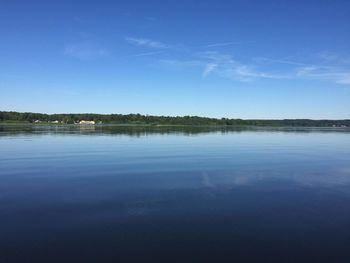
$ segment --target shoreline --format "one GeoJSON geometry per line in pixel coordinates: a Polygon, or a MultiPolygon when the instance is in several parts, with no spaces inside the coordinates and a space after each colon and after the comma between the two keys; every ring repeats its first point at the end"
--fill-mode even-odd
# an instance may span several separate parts
{"type": "Polygon", "coordinates": [[[346,126],[294,126],[290,125],[290,126],[286,125],[282,126],[264,125],[221,125],[209,124],[205,125],[195,124],[143,124],[121,123],[111,123],[89,124],[77,124],[55,123],[49,123],[43,122],[39,123],[21,122],[14,122],[0,121],[0,126],[19,126],[52,127],[58,127],[56,126],[65,127],[124,127],[139,127],[156,128],[177,127],[200,128],[292,128],[301,129],[306,128],[329,129],[350,129],[350,127],[346,126]]]}

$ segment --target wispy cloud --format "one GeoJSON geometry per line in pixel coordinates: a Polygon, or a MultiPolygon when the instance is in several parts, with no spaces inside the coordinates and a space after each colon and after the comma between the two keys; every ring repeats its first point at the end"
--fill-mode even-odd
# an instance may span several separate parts
{"type": "Polygon", "coordinates": [[[202,61],[193,59],[194,60],[185,60],[167,59],[161,59],[159,60],[158,61],[158,65],[159,64],[163,67],[170,68],[168,69],[178,70],[183,71],[181,70],[186,70],[194,68],[199,68],[197,69],[204,67],[204,65],[202,61]]]}
{"type": "Polygon", "coordinates": [[[208,63],[205,67],[205,68],[202,74],[203,77],[206,77],[218,67],[218,64],[212,63],[208,63]]]}
{"type": "Polygon", "coordinates": [[[259,63],[269,64],[285,64],[288,66],[292,66],[285,69],[288,73],[291,79],[308,80],[312,80],[332,82],[337,84],[350,85],[350,60],[345,56],[340,56],[333,52],[321,52],[313,56],[313,64],[297,61],[285,59],[277,59],[262,57],[254,58],[254,62],[255,61],[259,63]]]}
{"type": "Polygon", "coordinates": [[[338,84],[350,85],[350,70],[345,70],[340,68],[327,66],[329,67],[311,66],[304,66],[306,67],[302,67],[297,70],[297,77],[302,78],[317,80],[321,80],[330,81],[334,82],[338,84]]]}
{"type": "Polygon", "coordinates": [[[323,51],[318,54],[319,58],[323,60],[328,62],[339,61],[339,56],[333,52],[325,51],[323,51]]]}
{"type": "MultiPolygon", "coordinates": [[[[319,65],[310,65],[306,63],[291,60],[267,58],[266,57],[254,58],[253,61],[258,62],[265,62],[269,64],[286,64],[287,68],[282,69],[278,72],[269,70],[260,63],[243,63],[235,59],[230,55],[217,52],[205,52],[200,55],[205,65],[201,76],[207,76],[212,73],[216,73],[217,75],[245,82],[251,82],[260,79],[269,79],[310,80],[314,80],[332,82],[337,84],[350,85],[350,68],[347,60],[334,54],[327,54],[327,57],[322,56],[322,60],[319,65]]],[[[275,66],[272,68],[280,68],[275,66]]]]}
{"type": "Polygon", "coordinates": [[[83,42],[85,43],[78,43],[65,45],[64,54],[73,57],[84,60],[91,60],[101,58],[109,55],[109,52],[105,49],[94,44],[83,42]]]}
{"type": "Polygon", "coordinates": [[[257,79],[285,79],[291,77],[286,74],[281,74],[266,72],[258,68],[254,65],[247,64],[240,62],[235,59],[230,55],[217,52],[205,52],[198,55],[204,60],[205,66],[204,70],[201,74],[205,77],[212,73],[215,73],[220,76],[236,80],[247,82],[253,81],[257,79]]]}
{"type": "Polygon", "coordinates": [[[203,46],[203,47],[210,48],[217,47],[221,47],[235,45],[239,45],[243,44],[252,43],[251,41],[241,42],[236,41],[232,41],[230,42],[222,42],[214,43],[203,46]]]}
{"type": "Polygon", "coordinates": [[[255,60],[253,61],[267,63],[272,64],[276,64],[274,63],[281,64],[286,64],[290,65],[303,66],[308,64],[300,62],[299,62],[291,60],[285,59],[276,59],[264,57],[257,57],[252,59],[255,60]]]}
{"type": "Polygon", "coordinates": [[[286,74],[281,74],[268,72],[257,69],[253,66],[247,65],[237,65],[228,68],[224,70],[225,75],[233,79],[237,79],[237,80],[249,82],[253,81],[257,79],[290,79],[291,77],[290,75],[286,74]]]}
{"type": "Polygon", "coordinates": [[[147,20],[150,21],[157,21],[157,18],[156,17],[148,16],[144,18],[147,20]]]}
{"type": "Polygon", "coordinates": [[[286,74],[281,74],[265,72],[260,70],[256,68],[252,65],[247,65],[237,61],[230,55],[221,53],[208,51],[196,54],[195,59],[189,60],[161,60],[162,64],[169,67],[177,69],[182,69],[195,68],[202,69],[202,77],[205,78],[213,74],[222,77],[244,82],[251,82],[257,79],[282,79],[291,78],[286,74]]]}
{"type": "Polygon", "coordinates": [[[132,55],[132,57],[140,57],[147,56],[151,56],[163,53],[163,51],[155,51],[153,52],[146,52],[132,55]]]}
{"type": "Polygon", "coordinates": [[[201,47],[209,48],[204,52],[198,52],[198,49],[192,47],[178,48],[178,45],[170,45],[154,40],[142,38],[126,37],[125,40],[131,44],[138,46],[151,48],[159,50],[152,52],[148,52],[132,55],[135,57],[156,55],[166,51],[168,57],[177,52],[177,57],[183,57],[180,59],[157,59],[161,64],[170,68],[178,70],[183,70],[191,68],[196,68],[200,71],[203,79],[213,75],[243,82],[252,82],[261,79],[282,80],[316,80],[332,82],[337,84],[350,85],[350,61],[333,53],[327,52],[320,53],[318,57],[319,63],[311,66],[309,62],[299,61],[287,58],[254,57],[247,61],[243,62],[229,54],[217,51],[212,51],[210,47],[221,47],[243,43],[241,42],[218,42],[201,47]]]}
{"type": "Polygon", "coordinates": [[[136,46],[143,46],[151,48],[164,49],[169,47],[169,46],[161,42],[152,40],[150,39],[142,38],[130,37],[126,37],[125,40],[129,43],[136,46]]]}

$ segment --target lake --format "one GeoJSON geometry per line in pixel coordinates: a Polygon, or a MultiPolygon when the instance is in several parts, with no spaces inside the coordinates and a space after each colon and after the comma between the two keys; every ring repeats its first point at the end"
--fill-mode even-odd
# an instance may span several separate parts
{"type": "Polygon", "coordinates": [[[350,262],[350,129],[331,128],[317,129],[313,128],[255,128],[145,127],[89,126],[31,126],[1,125],[0,130],[0,262],[350,262]]]}

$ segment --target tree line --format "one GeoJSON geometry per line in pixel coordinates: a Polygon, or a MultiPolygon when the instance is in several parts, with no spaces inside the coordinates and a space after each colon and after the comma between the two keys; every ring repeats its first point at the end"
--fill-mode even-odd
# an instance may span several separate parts
{"type": "Polygon", "coordinates": [[[350,127],[350,119],[344,120],[322,120],[300,119],[266,120],[268,119],[240,119],[220,118],[222,119],[194,116],[156,116],[136,114],[101,114],[85,113],[77,114],[73,113],[61,114],[47,114],[27,112],[0,111],[0,122],[25,122],[29,123],[42,122],[51,122],[58,121],[65,124],[73,124],[82,120],[93,121],[97,123],[112,124],[124,124],[157,125],[216,125],[239,126],[274,126],[303,127],[331,127],[335,126],[340,127],[350,127]]]}

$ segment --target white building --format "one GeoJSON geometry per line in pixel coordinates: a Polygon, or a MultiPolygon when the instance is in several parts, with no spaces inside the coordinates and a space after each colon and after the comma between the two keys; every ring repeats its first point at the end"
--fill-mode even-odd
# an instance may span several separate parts
{"type": "Polygon", "coordinates": [[[81,124],[89,124],[94,125],[95,123],[95,121],[90,121],[82,120],[78,123],[81,124]]]}

